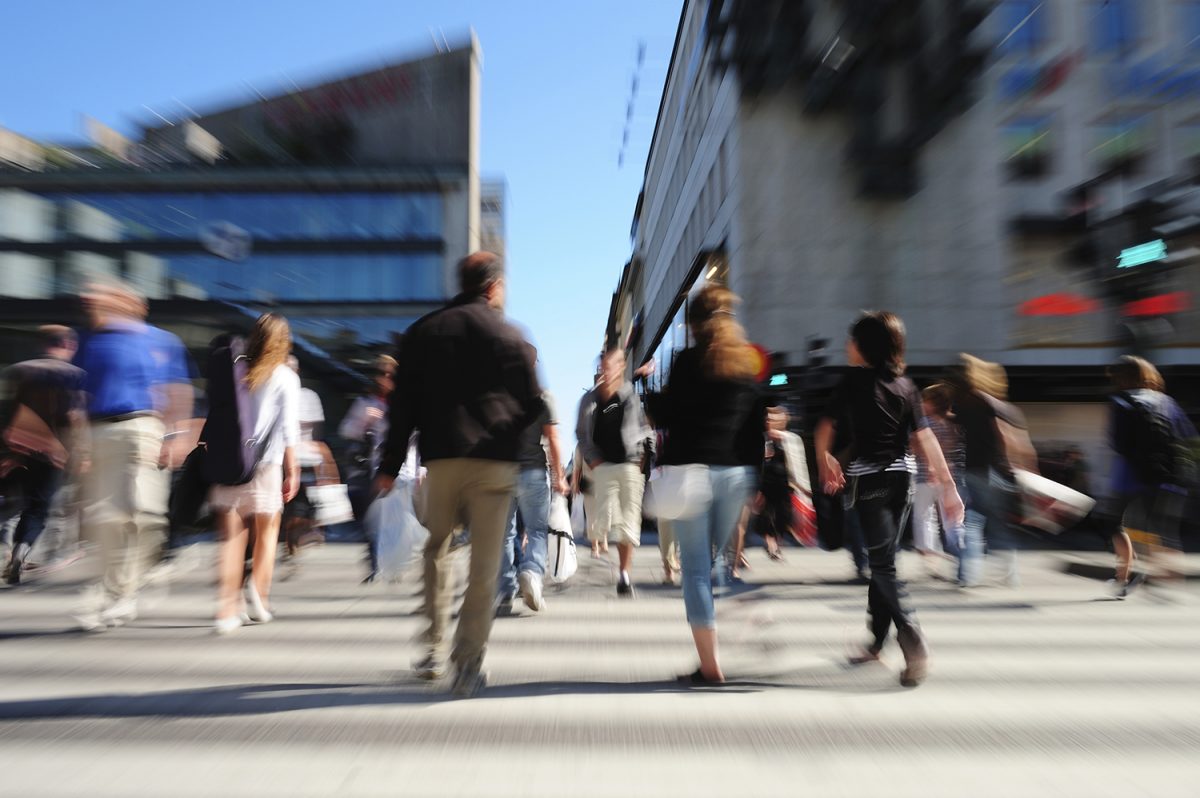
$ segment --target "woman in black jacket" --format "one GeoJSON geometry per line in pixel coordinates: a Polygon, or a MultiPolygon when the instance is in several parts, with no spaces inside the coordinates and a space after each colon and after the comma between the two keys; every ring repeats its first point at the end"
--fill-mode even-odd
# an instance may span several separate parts
{"type": "Polygon", "coordinates": [[[755,482],[753,469],[746,466],[738,446],[748,423],[761,432],[764,422],[761,413],[755,414],[757,391],[754,380],[757,369],[755,354],[733,316],[734,294],[724,287],[709,284],[690,301],[687,316],[695,345],[681,352],[674,362],[660,407],[668,438],[662,464],[700,466],[711,489],[711,499],[693,509],[693,516],[672,520],[671,525],[679,544],[684,602],[700,662],[699,669],[681,679],[694,684],[722,683],[725,678],[719,663],[711,578],[714,551],[724,552],[755,482]]]}
{"type": "Polygon", "coordinates": [[[877,661],[893,622],[897,628],[897,636],[907,664],[899,679],[904,686],[916,686],[926,678],[928,649],[909,602],[905,584],[897,578],[895,563],[897,545],[911,507],[911,482],[917,466],[909,448],[916,450],[930,467],[930,480],[941,489],[945,514],[952,523],[961,523],[964,509],[936,439],[924,418],[919,390],[904,374],[905,328],[899,317],[887,312],[864,312],[851,329],[846,351],[850,366],[856,366],[847,373],[816,430],[815,443],[821,485],[829,495],[846,489],[848,511],[855,513],[865,536],[871,573],[867,601],[874,641],[851,662],[877,661]],[[845,473],[830,449],[838,428],[849,431],[853,454],[845,473]]]}

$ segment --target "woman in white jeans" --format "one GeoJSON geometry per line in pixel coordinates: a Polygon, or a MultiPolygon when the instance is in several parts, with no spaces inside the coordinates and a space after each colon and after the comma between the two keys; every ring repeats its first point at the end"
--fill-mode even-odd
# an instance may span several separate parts
{"type": "Polygon", "coordinates": [[[239,485],[213,485],[209,501],[217,517],[222,542],[219,560],[218,610],[215,625],[216,633],[225,634],[240,628],[246,619],[264,623],[273,619],[269,601],[282,506],[296,495],[299,483],[299,469],[295,449],[300,437],[299,415],[300,383],[297,374],[286,365],[291,346],[290,328],[283,317],[267,313],[258,319],[245,349],[249,365],[245,378],[255,416],[254,438],[267,440],[252,481],[239,485]],[[252,530],[254,539],[251,576],[242,595],[246,546],[252,530]]]}
{"type": "Polygon", "coordinates": [[[680,679],[687,684],[719,684],[726,680],[718,659],[715,614],[711,579],[714,552],[724,552],[754,484],[753,469],[744,465],[739,445],[748,423],[757,434],[764,423],[754,381],[758,362],[732,312],[736,297],[728,289],[710,284],[689,300],[687,319],[696,344],[677,355],[655,417],[667,428],[667,442],[662,463],[668,466],[702,466],[712,497],[688,517],[672,520],[669,524],[679,544],[684,604],[700,663],[698,669],[680,679]],[[751,418],[757,407],[760,417],[751,418]]]}

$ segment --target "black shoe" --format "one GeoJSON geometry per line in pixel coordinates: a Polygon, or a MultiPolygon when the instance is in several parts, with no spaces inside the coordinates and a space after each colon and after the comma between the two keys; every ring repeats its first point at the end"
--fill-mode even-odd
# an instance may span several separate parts
{"type": "Polygon", "coordinates": [[[1117,598],[1124,599],[1130,595],[1147,581],[1147,575],[1143,572],[1135,572],[1124,585],[1120,586],[1116,593],[1117,598]]]}
{"type": "Polygon", "coordinates": [[[498,601],[496,611],[496,617],[509,617],[514,614],[513,607],[513,599],[510,597],[506,597],[498,601]]]}
{"type": "Polygon", "coordinates": [[[897,638],[905,658],[906,666],[900,674],[900,685],[910,688],[920,685],[927,677],[929,653],[928,646],[924,636],[919,627],[912,626],[899,628],[897,638]]]}
{"type": "Polygon", "coordinates": [[[866,567],[857,569],[856,577],[854,581],[858,584],[869,584],[870,580],[870,572],[866,567]]]}
{"type": "Polygon", "coordinates": [[[617,594],[620,596],[632,598],[634,595],[634,590],[631,581],[619,581],[617,585],[617,594]]]}
{"type": "Polygon", "coordinates": [[[15,586],[19,585],[21,577],[21,571],[23,564],[21,561],[14,558],[5,569],[4,578],[7,584],[15,586]]]}

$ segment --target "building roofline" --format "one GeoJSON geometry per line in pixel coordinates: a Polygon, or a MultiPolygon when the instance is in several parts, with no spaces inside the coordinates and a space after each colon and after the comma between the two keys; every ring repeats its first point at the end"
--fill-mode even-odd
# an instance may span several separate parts
{"type": "Polygon", "coordinates": [[[213,101],[212,105],[202,104],[203,110],[172,115],[168,123],[142,124],[148,115],[138,113],[132,120],[137,126],[143,139],[150,133],[156,133],[178,124],[190,121],[203,126],[203,120],[291,96],[321,90],[350,80],[375,74],[399,67],[407,66],[468,53],[482,60],[482,51],[474,32],[470,30],[464,37],[464,41],[457,41],[449,49],[430,52],[422,50],[425,54],[418,56],[398,56],[371,67],[364,63],[359,66],[346,65],[338,77],[331,77],[336,71],[332,68],[323,76],[314,76],[301,86],[292,81],[290,87],[277,81],[269,86],[265,92],[243,80],[243,87],[254,92],[255,96],[244,101],[213,101]]]}

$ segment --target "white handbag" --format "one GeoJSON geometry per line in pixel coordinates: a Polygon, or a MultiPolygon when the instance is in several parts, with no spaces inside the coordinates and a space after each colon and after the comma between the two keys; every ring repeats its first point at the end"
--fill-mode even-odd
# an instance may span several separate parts
{"type": "Polygon", "coordinates": [[[705,511],[710,505],[712,498],[711,482],[707,466],[698,464],[661,466],[651,474],[643,502],[643,513],[649,517],[668,520],[677,520],[691,518],[705,511]]]}
{"type": "Polygon", "coordinates": [[[347,484],[340,484],[313,485],[306,488],[306,496],[313,509],[313,522],[315,526],[324,527],[354,521],[353,509],[349,497],[347,484]]]}

